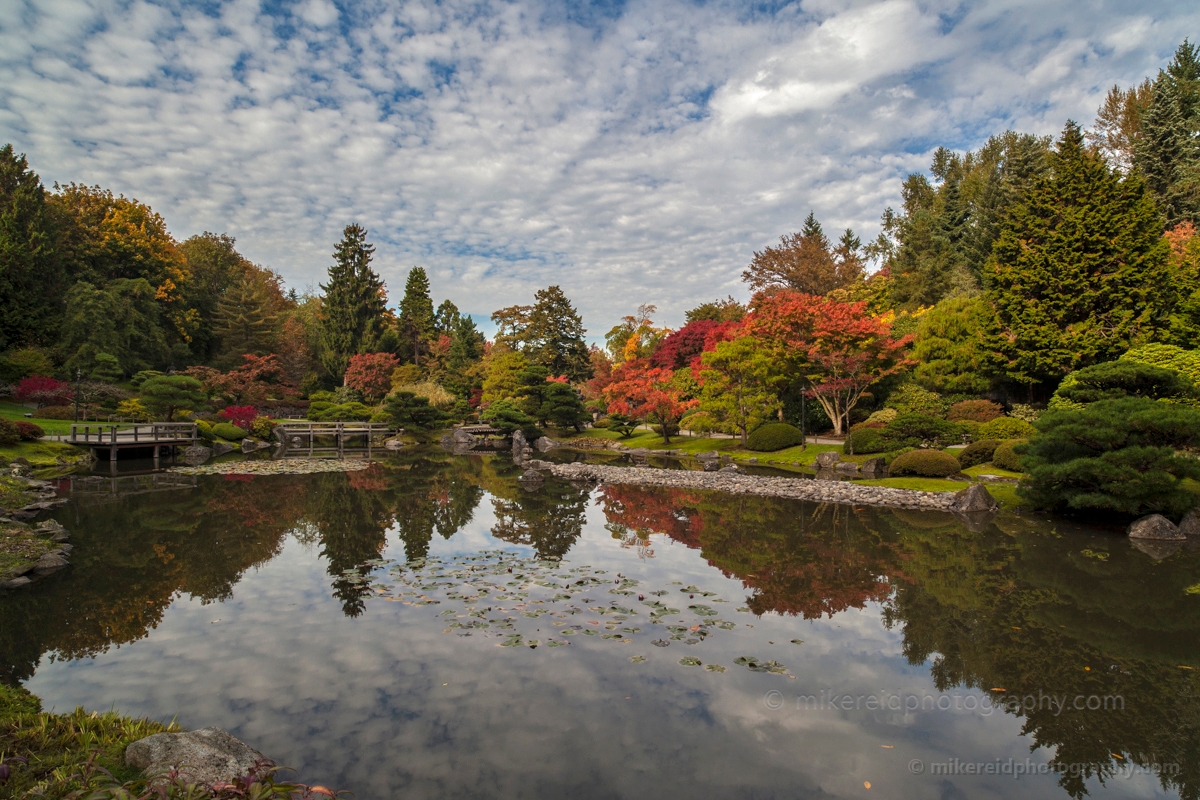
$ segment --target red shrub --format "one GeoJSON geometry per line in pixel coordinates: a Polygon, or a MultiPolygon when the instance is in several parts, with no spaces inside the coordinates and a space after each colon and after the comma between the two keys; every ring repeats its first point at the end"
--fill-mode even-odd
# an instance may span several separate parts
{"type": "Polygon", "coordinates": [[[399,365],[399,361],[389,353],[371,353],[352,355],[345,377],[345,385],[361,392],[368,404],[377,402],[391,391],[391,377],[393,372],[399,365]]]}
{"type": "Polygon", "coordinates": [[[1003,407],[996,403],[986,400],[968,400],[959,402],[952,405],[947,414],[947,421],[971,421],[983,423],[988,422],[1003,415],[1003,407]]]}
{"type": "Polygon", "coordinates": [[[33,441],[42,438],[45,434],[44,430],[39,426],[33,423],[19,420],[14,422],[17,428],[20,439],[24,441],[33,441]]]}
{"type": "Polygon", "coordinates": [[[49,405],[58,406],[66,405],[73,399],[73,393],[68,383],[47,376],[33,375],[22,379],[17,385],[13,393],[13,398],[22,403],[33,402],[40,407],[49,405]]]}
{"type": "Polygon", "coordinates": [[[258,415],[257,409],[253,406],[228,406],[217,415],[244,430],[249,430],[254,420],[258,415]]]}

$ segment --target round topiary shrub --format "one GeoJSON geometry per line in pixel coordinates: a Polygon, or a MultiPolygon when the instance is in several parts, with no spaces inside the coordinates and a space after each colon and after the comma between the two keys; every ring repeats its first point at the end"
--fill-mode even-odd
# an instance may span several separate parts
{"type": "Polygon", "coordinates": [[[843,446],[843,452],[847,454],[869,454],[886,452],[890,447],[889,441],[882,430],[874,428],[863,428],[851,432],[847,441],[843,446]]]}
{"type": "Polygon", "coordinates": [[[958,460],[953,456],[940,450],[915,450],[899,456],[893,460],[889,468],[889,476],[894,477],[908,476],[929,477],[945,477],[956,474],[961,470],[958,460]]]}
{"type": "Polygon", "coordinates": [[[1001,444],[1001,440],[989,439],[972,442],[958,454],[958,460],[961,468],[965,469],[991,461],[996,448],[1001,444]]]}
{"type": "Polygon", "coordinates": [[[45,434],[44,430],[39,426],[30,422],[17,420],[15,424],[18,430],[19,438],[24,441],[33,441],[42,438],[45,434]]]}
{"type": "Polygon", "coordinates": [[[211,442],[214,438],[213,425],[207,421],[201,420],[196,420],[197,432],[200,438],[211,442]]]}
{"type": "Polygon", "coordinates": [[[246,431],[230,423],[220,423],[212,426],[212,432],[215,436],[228,441],[237,441],[243,439],[248,435],[246,431]]]}
{"type": "Polygon", "coordinates": [[[887,425],[884,434],[889,443],[888,449],[898,449],[902,447],[933,447],[940,448],[955,444],[961,443],[965,430],[962,425],[922,414],[911,413],[899,415],[887,425]]]}
{"type": "Polygon", "coordinates": [[[749,434],[747,441],[747,449],[759,452],[772,452],[799,445],[803,443],[803,437],[800,430],[794,426],[786,423],[775,422],[762,425],[749,434]]]}
{"type": "Polygon", "coordinates": [[[1011,417],[999,417],[980,426],[977,436],[982,439],[994,439],[1003,440],[1028,438],[1035,433],[1035,429],[1030,423],[1011,417]]]}
{"type": "Polygon", "coordinates": [[[1013,451],[1017,445],[1024,444],[1024,440],[1017,439],[1003,442],[996,448],[992,456],[991,462],[995,467],[1006,470],[1016,472],[1022,472],[1019,455],[1013,451]]]}
{"type": "Polygon", "coordinates": [[[999,404],[983,399],[976,400],[965,400],[951,405],[946,418],[951,421],[969,421],[985,423],[1004,415],[1003,408],[999,404]]]}
{"type": "Polygon", "coordinates": [[[909,414],[919,414],[941,418],[946,413],[946,406],[941,395],[927,390],[915,384],[904,384],[893,391],[885,403],[885,407],[896,410],[900,415],[909,414]]]}

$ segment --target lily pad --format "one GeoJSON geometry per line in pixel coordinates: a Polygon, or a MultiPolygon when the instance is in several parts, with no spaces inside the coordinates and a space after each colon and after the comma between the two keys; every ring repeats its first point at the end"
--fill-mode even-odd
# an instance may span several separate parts
{"type": "Polygon", "coordinates": [[[680,659],[678,664],[685,666],[699,666],[703,663],[697,658],[689,656],[680,659]]]}
{"type": "Polygon", "coordinates": [[[629,660],[633,663],[643,663],[648,659],[644,656],[640,655],[634,655],[636,656],[631,656],[629,660]]]}
{"type": "Polygon", "coordinates": [[[716,664],[707,664],[703,666],[707,672],[724,673],[726,670],[726,668],[720,665],[716,664]]]}

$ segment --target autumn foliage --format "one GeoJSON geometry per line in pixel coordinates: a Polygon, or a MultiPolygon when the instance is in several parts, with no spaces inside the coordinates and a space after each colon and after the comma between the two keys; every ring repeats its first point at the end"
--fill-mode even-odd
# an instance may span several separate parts
{"type": "Polygon", "coordinates": [[[345,385],[359,391],[368,402],[377,402],[391,391],[391,375],[400,364],[398,359],[390,353],[368,353],[351,356],[345,375],[345,385]]]}
{"type": "Polygon", "coordinates": [[[40,375],[33,375],[20,380],[13,391],[13,397],[19,402],[35,402],[39,407],[68,404],[74,396],[69,384],[51,377],[40,375]]]}
{"type": "Polygon", "coordinates": [[[683,390],[679,386],[674,372],[670,369],[651,366],[649,360],[640,358],[624,362],[613,370],[612,381],[603,391],[609,413],[618,414],[633,418],[651,418],[663,426],[664,441],[669,442],[668,428],[677,423],[685,413],[696,405],[697,400],[685,398],[683,390]]]}

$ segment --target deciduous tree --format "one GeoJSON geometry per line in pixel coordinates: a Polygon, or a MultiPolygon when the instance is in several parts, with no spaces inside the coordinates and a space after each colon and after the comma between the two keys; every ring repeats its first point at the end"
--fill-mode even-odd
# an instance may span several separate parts
{"type": "Polygon", "coordinates": [[[699,399],[699,409],[724,424],[727,428],[740,434],[741,444],[745,447],[749,431],[773,417],[781,407],[775,388],[781,380],[778,360],[761,342],[750,336],[742,336],[732,340],[717,344],[714,349],[703,354],[700,375],[702,388],[699,399]]]}

